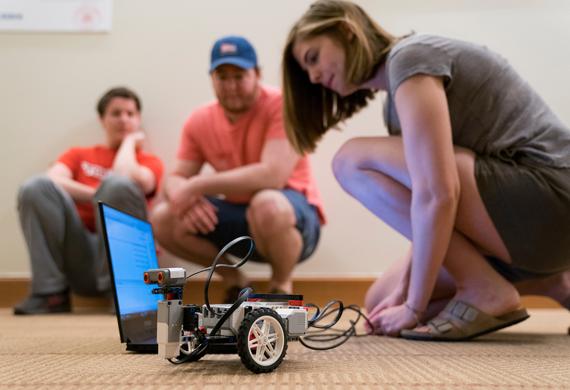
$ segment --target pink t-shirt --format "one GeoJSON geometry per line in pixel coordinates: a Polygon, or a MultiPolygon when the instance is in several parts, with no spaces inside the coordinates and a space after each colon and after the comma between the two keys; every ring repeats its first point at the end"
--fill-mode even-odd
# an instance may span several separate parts
{"type": "MultiPolygon", "coordinates": [[[[181,160],[192,161],[209,164],[217,171],[224,171],[250,164],[259,162],[265,142],[272,139],[281,139],[286,138],[282,116],[282,99],[281,94],[278,90],[262,86],[258,99],[250,110],[244,114],[234,123],[230,123],[226,117],[222,108],[217,101],[210,103],[195,110],[186,121],[183,128],[180,145],[177,156],[181,160]]],[[[305,195],[309,203],[317,207],[321,223],[325,222],[322,201],[313,176],[308,157],[304,156],[300,159],[287,182],[285,187],[293,189],[305,195]]]]}

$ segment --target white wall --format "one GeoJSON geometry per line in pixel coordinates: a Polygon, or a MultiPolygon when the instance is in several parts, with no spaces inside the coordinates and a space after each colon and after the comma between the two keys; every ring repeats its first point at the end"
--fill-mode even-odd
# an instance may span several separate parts
{"type": "MultiPolygon", "coordinates": [[[[308,7],[310,1],[226,0],[195,1],[183,0],[115,0],[112,32],[107,34],[52,34],[0,33],[0,128],[4,141],[0,145],[2,189],[0,193],[0,277],[29,275],[29,268],[25,246],[19,230],[15,205],[16,188],[30,175],[43,171],[63,150],[72,145],[96,143],[103,138],[93,106],[102,92],[111,86],[122,84],[132,87],[143,99],[143,120],[148,133],[148,147],[159,155],[171,168],[182,122],[192,109],[213,97],[207,75],[209,51],[214,40],[221,35],[233,33],[245,35],[255,44],[267,84],[279,85],[279,69],[282,44],[291,25],[308,7]]],[[[570,52],[570,3],[563,0],[469,0],[406,1],[362,0],[360,4],[386,28],[397,35],[412,31],[434,33],[476,41],[502,53],[539,92],[565,122],[570,124],[569,74],[570,52]]],[[[344,132],[330,132],[312,159],[329,218],[329,225],[324,228],[320,247],[313,258],[298,268],[297,276],[370,276],[380,273],[405,250],[407,243],[345,194],[335,182],[330,169],[331,157],[344,141],[353,136],[386,134],[381,118],[381,103],[383,96],[379,95],[375,103],[346,124],[344,132]]],[[[267,267],[247,265],[253,274],[267,275],[267,267]]]]}

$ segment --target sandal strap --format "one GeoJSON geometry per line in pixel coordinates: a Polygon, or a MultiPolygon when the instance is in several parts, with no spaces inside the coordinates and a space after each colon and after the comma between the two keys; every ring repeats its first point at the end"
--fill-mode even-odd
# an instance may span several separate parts
{"type": "Polygon", "coordinates": [[[435,334],[444,334],[448,332],[453,329],[453,325],[450,321],[440,318],[435,318],[431,320],[426,324],[429,327],[430,331],[430,333],[435,334]]]}
{"type": "Polygon", "coordinates": [[[477,309],[470,305],[465,303],[466,302],[452,300],[438,316],[428,322],[427,324],[431,332],[437,334],[444,334],[454,330],[459,331],[466,326],[457,327],[452,320],[458,322],[462,322],[466,325],[470,324],[477,320],[478,317],[481,312],[477,309]]]}
{"type": "Polygon", "coordinates": [[[474,322],[477,318],[481,312],[477,309],[470,305],[464,302],[460,301],[452,301],[445,307],[444,312],[450,313],[453,317],[461,320],[468,323],[474,322]]]}

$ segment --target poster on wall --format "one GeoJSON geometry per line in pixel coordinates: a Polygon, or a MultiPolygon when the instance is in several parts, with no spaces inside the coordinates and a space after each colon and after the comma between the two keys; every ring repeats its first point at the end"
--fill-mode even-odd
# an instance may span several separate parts
{"type": "Polygon", "coordinates": [[[110,32],[112,24],[112,0],[0,0],[0,32],[110,32]]]}

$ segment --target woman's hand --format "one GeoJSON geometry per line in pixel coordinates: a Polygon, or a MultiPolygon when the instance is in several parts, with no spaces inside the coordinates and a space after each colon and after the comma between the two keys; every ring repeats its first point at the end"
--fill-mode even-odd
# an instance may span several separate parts
{"type": "Polygon", "coordinates": [[[387,308],[379,312],[375,315],[369,318],[374,327],[374,333],[393,337],[397,337],[402,329],[410,329],[414,327],[418,324],[418,314],[415,312],[404,303],[399,305],[387,308]]]}
{"type": "MultiPolygon", "coordinates": [[[[406,294],[405,289],[398,288],[391,293],[386,297],[371,310],[371,312],[367,315],[369,319],[375,318],[379,313],[389,308],[393,307],[398,306],[404,303],[406,299],[406,294]]],[[[365,328],[368,333],[374,333],[376,329],[370,329],[368,323],[365,323],[365,328]]]]}

